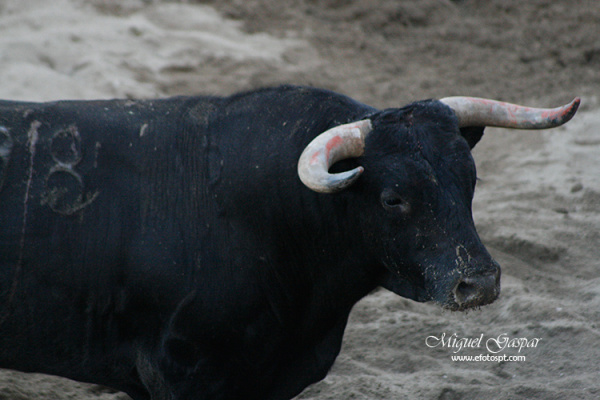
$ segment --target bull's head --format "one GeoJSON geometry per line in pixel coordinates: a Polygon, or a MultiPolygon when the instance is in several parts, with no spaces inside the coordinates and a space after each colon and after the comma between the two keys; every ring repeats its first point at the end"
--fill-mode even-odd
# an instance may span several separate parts
{"type": "Polygon", "coordinates": [[[449,309],[462,310],[491,303],[498,297],[500,289],[500,268],[481,243],[474,226],[471,209],[476,179],[475,166],[470,151],[480,139],[486,126],[526,129],[544,129],[558,126],[568,121],[577,110],[579,99],[557,109],[535,109],[484,99],[453,97],[435,101],[418,102],[403,108],[379,111],[360,121],[335,127],[319,135],[305,149],[299,161],[298,172],[303,183],[312,190],[324,193],[352,190],[365,208],[360,217],[366,250],[375,254],[387,272],[382,285],[403,296],[422,301],[434,300],[449,309]]]}

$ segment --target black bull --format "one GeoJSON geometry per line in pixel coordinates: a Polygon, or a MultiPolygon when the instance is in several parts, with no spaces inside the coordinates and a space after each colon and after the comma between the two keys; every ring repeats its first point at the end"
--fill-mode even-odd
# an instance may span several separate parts
{"type": "MultiPolygon", "coordinates": [[[[423,101],[402,108],[381,111],[329,91],[282,86],[228,97],[180,97],[160,100],[60,101],[46,104],[0,101],[0,367],[53,374],[123,389],[135,399],[288,399],[325,375],[338,354],[349,311],[356,302],[379,285],[417,301],[434,301],[458,311],[492,302],[498,295],[500,270],[479,240],[470,214],[476,175],[470,151],[490,123],[469,119],[453,108],[457,102],[423,101]],[[342,124],[320,149],[307,150],[306,172],[297,167],[302,152],[318,135],[342,124]],[[351,145],[341,143],[348,134],[363,137],[351,145]]],[[[563,124],[575,111],[576,103],[547,117],[563,124]]]]}

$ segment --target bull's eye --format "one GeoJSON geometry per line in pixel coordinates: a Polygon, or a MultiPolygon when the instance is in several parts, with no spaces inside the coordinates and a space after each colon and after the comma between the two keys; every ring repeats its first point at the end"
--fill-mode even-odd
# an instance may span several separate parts
{"type": "Polygon", "coordinates": [[[380,198],[382,205],[387,211],[392,212],[397,212],[407,214],[410,212],[410,204],[405,199],[392,189],[385,189],[382,193],[380,198]]]}

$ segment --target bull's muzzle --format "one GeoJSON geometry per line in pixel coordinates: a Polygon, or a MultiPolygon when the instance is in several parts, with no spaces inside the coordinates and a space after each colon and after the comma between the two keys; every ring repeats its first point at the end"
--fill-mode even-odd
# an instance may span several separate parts
{"type": "Polygon", "coordinates": [[[460,276],[457,280],[452,290],[453,302],[455,303],[449,308],[454,308],[458,310],[465,310],[470,308],[482,306],[493,302],[498,297],[500,290],[500,267],[495,264],[494,268],[478,274],[467,276],[460,276]]]}

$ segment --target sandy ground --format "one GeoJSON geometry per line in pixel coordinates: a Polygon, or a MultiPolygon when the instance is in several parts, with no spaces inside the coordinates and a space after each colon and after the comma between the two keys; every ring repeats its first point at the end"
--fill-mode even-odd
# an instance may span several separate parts
{"type": "MultiPolygon", "coordinates": [[[[378,107],[398,106],[413,100],[459,94],[490,97],[539,106],[557,106],[577,95],[584,98],[580,113],[567,126],[545,132],[525,132],[490,129],[474,152],[480,176],[474,202],[474,215],[481,237],[503,267],[501,298],[492,305],[467,313],[444,312],[433,304],[419,304],[380,290],[361,301],[352,313],[341,354],[328,377],[301,394],[298,399],[600,399],[600,199],[600,63],[600,8],[594,0],[490,0],[421,0],[245,0],[205,1],[101,0],[0,0],[0,98],[34,100],[151,97],[179,94],[226,94],[255,87],[287,82],[331,88],[378,107]],[[463,349],[427,346],[442,336],[481,339],[479,347],[463,349]],[[452,361],[451,355],[489,355],[525,356],[527,360],[498,362],[452,361]],[[488,350],[485,343],[504,338],[526,338],[531,347],[488,350]]],[[[127,396],[107,389],[45,376],[0,371],[0,399],[21,400],[61,399],[126,400],[127,396]]]]}

